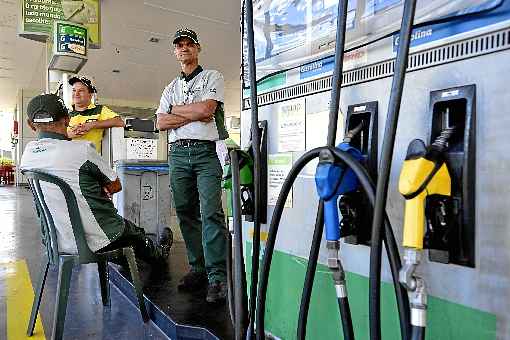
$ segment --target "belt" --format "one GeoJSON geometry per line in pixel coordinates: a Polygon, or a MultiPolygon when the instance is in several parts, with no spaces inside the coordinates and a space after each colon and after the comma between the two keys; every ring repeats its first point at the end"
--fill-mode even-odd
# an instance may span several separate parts
{"type": "Polygon", "coordinates": [[[175,146],[184,147],[199,146],[197,145],[212,144],[216,142],[207,140],[190,139],[181,139],[171,143],[171,145],[175,146]]]}

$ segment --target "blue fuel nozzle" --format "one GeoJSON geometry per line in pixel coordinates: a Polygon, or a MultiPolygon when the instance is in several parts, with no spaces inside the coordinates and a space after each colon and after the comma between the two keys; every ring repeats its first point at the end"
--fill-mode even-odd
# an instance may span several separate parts
{"type": "MultiPolygon", "coordinates": [[[[353,171],[344,164],[336,161],[332,152],[326,149],[320,153],[319,162],[316,170],[315,179],[317,191],[320,198],[324,200],[324,220],[326,232],[326,240],[331,241],[339,240],[341,236],[340,225],[337,203],[339,196],[358,189],[359,183],[357,177],[353,171]]],[[[348,153],[359,161],[363,159],[361,152],[346,142],[338,144],[337,149],[348,153]]]]}

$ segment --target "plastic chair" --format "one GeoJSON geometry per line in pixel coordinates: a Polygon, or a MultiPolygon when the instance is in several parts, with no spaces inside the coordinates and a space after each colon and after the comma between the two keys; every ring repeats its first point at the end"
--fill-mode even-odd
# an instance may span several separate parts
{"type": "Polygon", "coordinates": [[[34,197],[36,209],[41,219],[42,235],[47,252],[48,258],[46,263],[42,265],[40,277],[37,285],[30,319],[27,331],[27,336],[32,336],[48,271],[49,265],[58,265],[58,281],[52,335],[51,339],[62,339],[64,328],[68,295],[73,265],[80,264],[97,263],[100,282],[102,301],[104,306],[109,306],[110,302],[108,278],[108,261],[117,258],[123,257],[127,260],[137,297],[141,314],[144,322],[150,320],[146,308],[141,283],[133,249],[131,247],[127,247],[105,252],[92,252],[87,244],[83,226],[75,195],[68,184],[61,179],[38,170],[21,171],[27,178],[34,197]],[[40,185],[41,181],[57,185],[63,192],[66,202],[77,248],[78,254],[59,253],[55,226],[53,218],[48,208],[40,185]]]}

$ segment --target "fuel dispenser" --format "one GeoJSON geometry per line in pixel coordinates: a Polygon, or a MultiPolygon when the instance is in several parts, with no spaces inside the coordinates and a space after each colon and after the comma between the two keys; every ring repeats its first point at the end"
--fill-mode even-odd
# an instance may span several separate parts
{"type": "Polygon", "coordinates": [[[406,200],[405,205],[403,236],[403,245],[405,249],[404,264],[400,272],[400,282],[407,289],[411,303],[411,324],[413,328],[413,339],[424,339],[426,326],[427,295],[425,278],[415,274],[417,266],[421,263],[424,249],[429,249],[429,259],[436,262],[449,263],[474,267],[474,179],[475,85],[431,92],[431,113],[432,117],[431,144],[427,147],[421,139],[413,140],[409,145],[399,180],[399,190],[406,200]]]}
{"type": "MultiPolygon", "coordinates": [[[[245,215],[252,216],[254,210],[253,197],[253,158],[248,151],[241,150],[233,150],[237,153],[239,172],[238,176],[239,180],[241,204],[241,215],[245,215]]],[[[232,169],[232,164],[225,164],[224,170],[222,187],[227,191],[227,215],[232,217],[232,176],[233,178],[232,169]]]]}
{"type": "MultiPolygon", "coordinates": [[[[370,291],[370,329],[371,339],[380,339],[380,277],[382,240],[386,244],[397,300],[402,338],[409,339],[409,304],[405,293],[398,282],[398,275],[401,265],[393,233],[384,210],[385,197],[380,201],[381,189],[378,185],[376,197],[373,182],[366,168],[362,165],[363,157],[360,151],[350,145],[353,139],[365,128],[363,135],[368,135],[375,125],[373,120],[366,122],[362,115],[356,125],[352,119],[345,141],[338,147],[334,147],[340,95],[345,36],[347,1],[339,1],[338,6],[337,34],[335,48],[335,64],[333,73],[328,132],[327,146],[308,151],[295,162],[283,184],[272,216],[261,271],[257,297],[256,333],[257,339],[264,339],[264,327],[265,303],[269,272],[279,226],[287,196],[299,173],[308,162],[319,156],[319,165],[316,172],[316,185],[320,199],[318,207],[314,233],[307,267],[300,307],[297,334],[297,339],[305,339],[307,316],[324,222],[327,228],[326,237],[328,244],[328,264],[332,270],[340,311],[344,339],[354,339],[354,335],[348,302],[342,265],[339,257],[339,239],[341,235],[338,218],[337,199],[341,194],[354,190],[357,186],[356,180],[349,180],[348,168],[355,174],[374,209],[379,209],[380,226],[372,229],[371,240],[376,236],[377,240],[371,242],[370,291]]],[[[410,0],[405,2],[396,63],[390,99],[389,116],[390,125],[396,127],[408,57],[416,0],[410,0]]],[[[380,165],[389,171],[391,161],[386,159],[387,164],[380,165]]],[[[387,150],[385,158],[390,154],[387,150]]],[[[378,160],[370,160],[376,164],[378,160]]]]}

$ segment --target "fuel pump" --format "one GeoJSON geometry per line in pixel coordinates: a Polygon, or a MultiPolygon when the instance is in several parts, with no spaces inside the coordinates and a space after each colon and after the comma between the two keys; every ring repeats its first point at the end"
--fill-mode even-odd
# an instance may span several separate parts
{"type": "MultiPolygon", "coordinates": [[[[324,197],[331,199],[337,196],[337,190],[334,186],[341,182],[340,174],[334,166],[327,167],[328,163],[341,165],[345,163],[356,175],[372,206],[377,205],[373,183],[367,171],[360,162],[349,153],[334,147],[339,106],[345,35],[345,29],[347,1],[339,1],[338,12],[335,63],[333,75],[327,146],[310,150],[300,157],[293,165],[281,189],[272,217],[265,249],[257,296],[256,335],[258,340],[262,340],[264,336],[264,325],[265,303],[269,272],[277,234],[285,202],[291,188],[299,173],[308,162],[315,158],[319,157],[319,164],[324,165],[325,178],[329,178],[333,186],[325,190],[324,197]]],[[[398,275],[401,265],[395,240],[386,215],[381,211],[381,227],[375,230],[380,241],[385,241],[393,279],[399,312],[401,332],[404,339],[409,339],[409,323],[408,319],[409,309],[407,298],[398,281],[398,275]]],[[[318,208],[316,222],[301,301],[298,324],[297,339],[305,339],[307,315],[318,256],[320,240],[322,235],[324,220],[325,200],[321,197],[318,208]]],[[[400,34],[400,42],[395,73],[390,101],[392,106],[400,106],[401,94],[406,66],[416,1],[411,0],[405,2],[402,28],[400,34]]],[[[330,262],[335,271],[339,289],[339,296],[346,296],[341,273],[341,265],[338,260],[338,248],[334,245],[327,250],[332,254],[330,262]]],[[[371,339],[380,339],[380,312],[370,313],[371,339]],[[373,331],[371,327],[379,327],[373,331]]],[[[341,321],[349,327],[344,327],[344,338],[353,339],[351,320],[347,312],[348,304],[339,307],[345,311],[341,321]]],[[[377,261],[371,262],[371,282],[380,285],[380,253],[377,261]],[[373,263],[377,263],[377,270],[373,263]]],[[[370,295],[371,299],[380,299],[379,288],[374,288],[370,295]]],[[[379,307],[381,301],[376,301],[370,305],[379,307]]],[[[329,214],[335,215],[333,208],[329,214]]],[[[375,249],[380,252],[382,246],[375,249]]]]}
{"type": "Polygon", "coordinates": [[[403,231],[403,245],[405,250],[404,265],[400,272],[400,281],[408,290],[411,306],[412,339],[424,339],[425,335],[427,303],[426,281],[414,272],[420,263],[424,246],[424,232],[426,223],[429,230],[433,230],[433,225],[426,216],[426,206],[432,204],[437,212],[442,225],[448,225],[448,203],[451,198],[451,176],[445,161],[444,153],[448,145],[448,141],[454,132],[454,128],[446,128],[427,149],[423,141],[418,139],[411,142],[407,151],[407,155],[402,168],[399,181],[399,190],[406,200],[403,231]]]}
{"type": "MultiPolygon", "coordinates": [[[[253,158],[248,151],[240,150],[232,150],[237,154],[239,173],[240,198],[241,200],[241,215],[245,215],[252,216],[254,211],[253,190],[253,158]]],[[[227,205],[228,215],[231,216],[232,206],[232,183],[233,179],[232,162],[230,164],[226,164],[224,170],[222,187],[227,191],[227,205]]]]}

